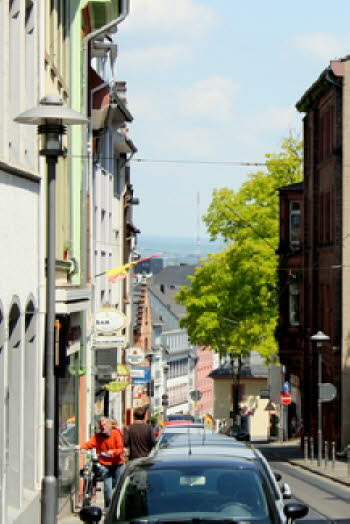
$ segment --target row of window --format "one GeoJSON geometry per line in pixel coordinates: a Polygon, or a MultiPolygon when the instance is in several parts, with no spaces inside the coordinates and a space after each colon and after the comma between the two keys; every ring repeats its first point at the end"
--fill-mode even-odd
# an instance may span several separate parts
{"type": "Polygon", "coordinates": [[[187,384],[183,384],[171,387],[167,390],[169,397],[169,404],[172,405],[176,405],[188,401],[188,388],[187,384]]]}
{"type": "Polygon", "coordinates": [[[317,134],[317,140],[316,144],[310,139],[315,132],[312,125],[306,127],[305,132],[305,161],[308,165],[313,162],[313,157],[315,146],[316,146],[317,161],[322,162],[328,159],[333,153],[336,142],[335,129],[335,109],[332,105],[320,111],[318,125],[316,128],[317,134]]]}
{"type": "MultiPolygon", "coordinates": [[[[333,196],[330,191],[321,193],[319,197],[318,216],[318,221],[317,236],[319,245],[328,245],[332,243],[334,239],[334,202],[333,196]]],[[[301,224],[301,207],[300,202],[291,201],[289,211],[289,243],[292,248],[297,248],[300,246],[302,237],[301,224]]]]}
{"type": "Polygon", "coordinates": [[[174,378],[187,375],[189,370],[188,369],[188,360],[187,358],[183,358],[178,360],[169,362],[169,367],[168,378],[174,378]]]}

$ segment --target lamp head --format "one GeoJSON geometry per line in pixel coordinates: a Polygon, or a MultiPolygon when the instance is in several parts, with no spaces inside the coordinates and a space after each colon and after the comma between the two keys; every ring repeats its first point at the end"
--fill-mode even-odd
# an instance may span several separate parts
{"type": "Polygon", "coordinates": [[[154,355],[153,352],[147,352],[145,356],[146,358],[149,362],[151,364],[153,360],[154,355]]]}
{"type": "Polygon", "coordinates": [[[20,114],[14,120],[19,123],[38,126],[38,133],[43,136],[42,143],[42,150],[39,152],[45,156],[58,156],[63,154],[62,141],[62,137],[66,132],[66,125],[79,125],[87,123],[87,118],[75,111],[63,105],[63,99],[55,94],[45,96],[41,99],[39,105],[20,114]]]}
{"type": "Polygon", "coordinates": [[[310,337],[310,340],[316,342],[320,343],[322,342],[329,341],[330,339],[330,337],[321,331],[318,331],[318,332],[310,337]]]}

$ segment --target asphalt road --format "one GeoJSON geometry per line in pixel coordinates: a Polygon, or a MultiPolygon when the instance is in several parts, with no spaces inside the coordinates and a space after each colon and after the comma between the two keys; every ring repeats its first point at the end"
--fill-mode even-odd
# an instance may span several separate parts
{"type": "Polygon", "coordinates": [[[301,524],[350,524],[350,488],[337,483],[309,472],[285,462],[276,461],[276,458],[269,454],[269,450],[265,448],[260,448],[268,460],[273,470],[282,474],[282,478],[281,482],[286,482],[290,485],[293,496],[292,500],[297,500],[308,505],[310,509],[308,516],[298,521],[301,524]]]}

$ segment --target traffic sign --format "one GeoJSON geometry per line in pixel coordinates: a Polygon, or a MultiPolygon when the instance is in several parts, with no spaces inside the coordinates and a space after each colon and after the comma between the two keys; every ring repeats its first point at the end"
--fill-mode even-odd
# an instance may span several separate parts
{"type": "Polygon", "coordinates": [[[283,393],[282,392],[280,399],[281,397],[281,404],[284,405],[289,405],[291,402],[292,401],[291,394],[287,392],[283,393]]]}
{"type": "Polygon", "coordinates": [[[190,392],[190,396],[193,401],[198,401],[202,398],[202,394],[201,391],[197,390],[193,390],[190,392]]]}

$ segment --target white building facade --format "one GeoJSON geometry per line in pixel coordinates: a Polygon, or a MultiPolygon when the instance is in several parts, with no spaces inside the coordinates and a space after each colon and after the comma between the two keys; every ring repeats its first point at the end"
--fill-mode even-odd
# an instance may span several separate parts
{"type": "Polygon", "coordinates": [[[36,129],[31,126],[22,126],[14,122],[14,118],[23,111],[36,105],[43,85],[43,36],[44,16],[40,2],[14,0],[10,2],[0,2],[0,78],[0,183],[1,201],[0,212],[2,255],[0,261],[1,284],[0,295],[0,523],[40,522],[40,483],[42,475],[43,427],[43,343],[45,302],[44,297],[44,267],[43,242],[44,234],[39,218],[42,212],[42,183],[36,129]]]}

